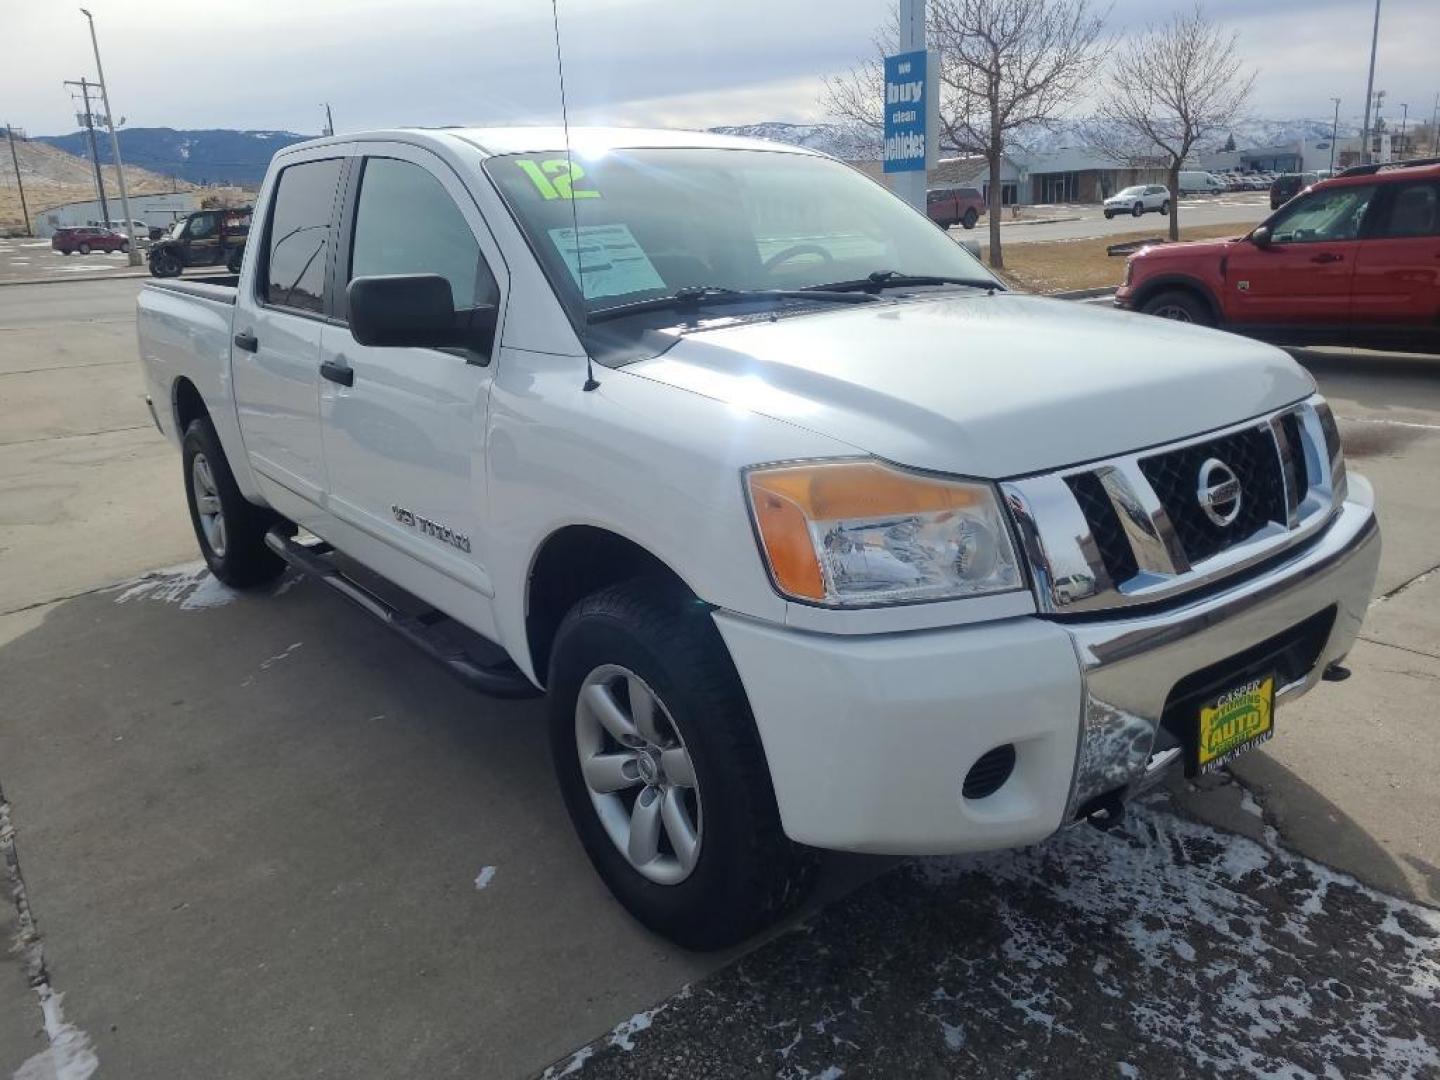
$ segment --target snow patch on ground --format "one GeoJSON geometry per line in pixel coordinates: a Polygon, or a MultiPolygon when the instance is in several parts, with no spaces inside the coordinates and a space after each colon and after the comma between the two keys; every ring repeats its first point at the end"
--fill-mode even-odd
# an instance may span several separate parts
{"type": "Polygon", "coordinates": [[[98,1070],[99,1063],[88,1036],[82,1031],[64,1020],[60,1000],[62,995],[51,991],[47,985],[41,992],[44,1025],[50,1044],[46,1049],[26,1060],[14,1074],[13,1080],[86,1080],[98,1070]]]}
{"type": "Polygon", "coordinates": [[[260,667],[261,670],[266,670],[275,664],[289,657],[292,653],[303,645],[303,642],[293,643],[281,652],[261,662],[260,667]]]}
{"type": "Polygon", "coordinates": [[[137,600],[147,600],[179,605],[182,610],[201,610],[227,605],[238,597],[239,593],[215,579],[203,562],[194,562],[151,572],[138,579],[115,587],[122,590],[114,603],[122,604],[137,600]]]}
{"type": "Polygon", "coordinates": [[[616,1025],[608,1035],[582,1048],[572,1055],[564,1065],[551,1065],[542,1075],[541,1080],[553,1080],[579,1072],[599,1051],[614,1048],[627,1053],[635,1049],[634,1036],[651,1028],[655,1018],[676,1004],[688,1000],[691,995],[691,987],[687,984],[672,998],[650,1010],[638,1013],[616,1025]]]}
{"type": "Polygon", "coordinates": [[[481,868],[478,874],[474,880],[474,884],[477,891],[486,889],[492,881],[496,872],[496,867],[492,865],[488,865],[481,868]]]}

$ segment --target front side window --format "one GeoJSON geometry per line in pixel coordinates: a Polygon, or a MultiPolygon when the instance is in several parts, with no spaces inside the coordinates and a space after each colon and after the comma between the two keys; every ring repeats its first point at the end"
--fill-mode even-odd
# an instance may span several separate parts
{"type": "Polygon", "coordinates": [[[1381,224],[1376,234],[1380,238],[1423,237],[1440,235],[1440,184],[1433,180],[1396,186],[1387,217],[1381,224]]]}
{"type": "Polygon", "coordinates": [[[323,308],[323,287],[334,200],[341,167],[340,158],[290,165],[278,176],[273,202],[266,252],[266,273],[263,298],[266,303],[318,312],[323,308]]]}
{"type": "Polygon", "coordinates": [[[497,301],[499,291],[467,220],[441,182],[424,168],[410,162],[379,157],[366,159],[357,204],[349,278],[377,275],[435,273],[448,280],[457,312],[497,301]]]}
{"type": "Polygon", "coordinates": [[[189,236],[193,239],[201,239],[213,235],[215,228],[214,215],[204,214],[191,218],[189,228],[189,236]]]}
{"type": "Polygon", "coordinates": [[[862,174],[828,159],[793,153],[712,148],[617,149],[568,161],[563,151],[494,157],[485,167],[515,215],[558,294],[592,313],[695,286],[744,290],[799,289],[856,280],[881,271],[990,281],[985,269],[952,239],[862,174]]]}
{"type": "Polygon", "coordinates": [[[1281,210],[1270,224],[1271,242],[1277,244],[1352,241],[1358,236],[1363,218],[1376,189],[1374,185],[1336,187],[1316,191],[1281,210]]]}

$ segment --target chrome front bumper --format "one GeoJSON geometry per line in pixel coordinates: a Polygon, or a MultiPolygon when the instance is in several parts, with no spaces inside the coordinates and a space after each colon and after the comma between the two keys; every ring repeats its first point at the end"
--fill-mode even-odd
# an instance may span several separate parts
{"type": "Polygon", "coordinates": [[[1289,701],[1313,687],[1329,665],[1345,656],[1356,639],[1374,588],[1381,546],[1370,484],[1352,474],[1346,499],[1324,533],[1295,554],[1224,590],[1158,613],[1062,621],[1074,644],[1084,685],[1075,774],[1063,821],[1071,822],[1095,799],[1113,794],[1128,798],[1159,780],[1184,755],[1156,750],[1166,702],[1179,680],[1273,638],[1334,605],[1335,618],[1315,664],[1303,677],[1277,688],[1277,702],[1289,701]]]}

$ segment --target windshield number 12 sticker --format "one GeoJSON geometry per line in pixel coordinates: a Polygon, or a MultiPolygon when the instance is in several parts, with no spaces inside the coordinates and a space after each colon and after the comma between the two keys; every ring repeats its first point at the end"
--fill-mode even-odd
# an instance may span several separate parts
{"type": "Polygon", "coordinates": [[[582,167],[565,159],[554,159],[541,162],[522,160],[515,163],[524,171],[544,200],[599,198],[601,193],[597,190],[575,186],[585,177],[582,167]]]}

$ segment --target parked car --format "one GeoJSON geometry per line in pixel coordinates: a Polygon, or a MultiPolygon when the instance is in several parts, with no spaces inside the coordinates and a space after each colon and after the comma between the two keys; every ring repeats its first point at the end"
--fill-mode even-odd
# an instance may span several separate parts
{"type": "Polygon", "coordinates": [[[1181,321],[1213,326],[1279,342],[1345,344],[1404,350],[1440,351],[1440,159],[1430,162],[1358,167],[1307,188],[1243,238],[1148,247],[1130,258],[1116,305],[1181,321]]]}
{"type": "Polygon", "coordinates": [[[238,272],[252,217],[252,207],[201,210],[175,222],[165,236],[151,245],[147,257],[151,275],[162,278],[179,276],[186,267],[223,265],[232,273],[238,272]]]}
{"type": "Polygon", "coordinates": [[[979,218],[987,213],[988,208],[980,191],[972,187],[955,187],[927,191],[927,212],[931,219],[944,228],[949,228],[957,224],[968,230],[974,228],[979,218]]]}
{"type": "MultiPolygon", "coordinates": [[[[812,847],[909,855],[1031,845],[1073,822],[1116,823],[1127,799],[1180,771],[1198,776],[1277,732],[1273,712],[1342,670],[1372,597],[1380,546],[1370,484],[1346,469],[1333,416],[1308,375],[1285,353],[1249,340],[1008,291],[974,257],[856,170],[803,148],[689,132],[577,129],[575,158],[551,128],[388,131],[293,144],[272,158],[236,286],[152,280],[138,296],[138,338],[146,393],[160,430],[177,444],[196,543],[215,577],[235,587],[259,586],[293,564],[481,689],[507,697],[544,691],[556,783],[591,863],[621,903],[646,925],[690,947],[722,947],[762,927],[800,900],[815,871],[812,847]]],[[[514,710],[498,716],[503,730],[535,715],[514,710]]]]}
{"type": "Polygon", "coordinates": [[[1179,173],[1179,190],[1181,194],[1220,194],[1227,190],[1226,185],[1214,175],[1208,172],[1195,170],[1184,170],[1179,173]]]}
{"type": "Polygon", "coordinates": [[[1315,172],[1305,172],[1301,173],[1284,173],[1276,178],[1270,188],[1270,205],[1272,210],[1277,209],[1292,198],[1302,190],[1317,182],[1319,178],[1315,172]]]}
{"type": "Polygon", "coordinates": [[[52,238],[52,249],[67,256],[73,253],[88,255],[94,252],[128,252],[130,247],[128,238],[118,232],[98,226],[59,227],[52,238]]]}
{"type": "Polygon", "coordinates": [[[1165,215],[1169,215],[1170,203],[1169,190],[1163,185],[1133,185],[1104,200],[1103,207],[1104,216],[1109,220],[1119,214],[1129,214],[1138,217],[1149,211],[1155,211],[1165,215]]]}
{"type": "Polygon", "coordinates": [[[139,220],[132,220],[128,229],[124,220],[109,221],[106,226],[113,231],[125,236],[133,235],[139,242],[150,238],[150,226],[139,220]]]}

